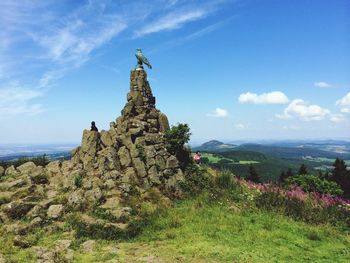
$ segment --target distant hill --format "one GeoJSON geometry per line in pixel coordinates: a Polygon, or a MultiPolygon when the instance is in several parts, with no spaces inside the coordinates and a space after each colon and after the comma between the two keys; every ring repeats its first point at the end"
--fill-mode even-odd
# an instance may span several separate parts
{"type": "Polygon", "coordinates": [[[312,157],[333,158],[350,159],[350,153],[345,150],[340,146],[336,147],[336,146],[331,147],[331,145],[327,145],[327,147],[322,147],[318,144],[307,144],[295,146],[288,146],[270,145],[266,145],[249,143],[240,145],[236,149],[238,150],[253,151],[262,153],[273,157],[280,158],[295,159],[299,159],[307,156],[312,157]]]}
{"type": "Polygon", "coordinates": [[[200,151],[219,152],[223,152],[231,150],[237,147],[237,145],[231,144],[226,144],[220,141],[216,140],[212,140],[202,144],[201,146],[193,147],[193,150],[196,151],[200,151]]]}

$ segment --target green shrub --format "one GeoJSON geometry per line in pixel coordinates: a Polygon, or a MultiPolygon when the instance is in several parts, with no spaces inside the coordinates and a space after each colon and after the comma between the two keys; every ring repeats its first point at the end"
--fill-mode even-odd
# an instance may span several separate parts
{"type": "Polygon", "coordinates": [[[213,184],[212,176],[211,175],[207,173],[206,169],[202,166],[201,167],[193,164],[188,166],[184,174],[184,179],[180,184],[181,189],[187,194],[193,196],[197,195],[204,191],[209,190],[212,188],[213,184]]]}
{"type": "Polygon", "coordinates": [[[82,183],[83,179],[81,175],[76,175],[74,178],[74,185],[78,188],[82,187],[82,183]]]}
{"type": "Polygon", "coordinates": [[[106,209],[99,207],[98,207],[93,211],[92,215],[97,218],[107,220],[111,222],[116,222],[117,220],[117,219],[111,212],[106,209]]]}
{"type": "Polygon", "coordinates": [[[231,189],[235,188],[236,184],[234,177],[235,177],[233,173],[229,170],[222,170],[215,179],[215,182],[218,187],[224,189],[231,189]]]}
{"type": "Polygon", "coordinates": [[[41,156],[29,157],[22,157],[14,160],[6,161],[0,161],[0,166],[1,166],[6,169],[12,165],[14,165],[15,168],[27,162],[32,162],[36,164],[38,166],[46,166],[49,162],[50,161],[46,155],[45,154],[41,156]]]}
{"type": "Polygon", "coordinates": [[[286,179],[286,184],[289,185],[295,185],[299,186],[303,190],[307,192],[317,192],[321,194],[337,195],[341,195],[343,192],[338,184],[332,181],[329,181],[318,176],[314,175],[308,175],[304,174],[306,175],[299,175],[290,177],[286,179]]]}
{"type": "Polygon", "coordinates": [[[166,131],[164,136],[167,150],[172,154],[176,156],[179,161],[180,165],[180,167],[184,170],[191,162],[191,152],[189,148],[185,147],[185,145],[189,140],[191,135],[189,126],[187,124],[183,124],[179,123],[178,125],[174,126],[173,125],[170,129],[166,131]]]}

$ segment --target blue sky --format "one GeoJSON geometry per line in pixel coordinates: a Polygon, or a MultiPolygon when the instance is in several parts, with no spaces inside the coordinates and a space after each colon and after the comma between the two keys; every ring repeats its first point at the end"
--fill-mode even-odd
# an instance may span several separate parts
{"type": "Polygon", "coordinates": [[[166,113],[171,123],[188,123],[192,131],[192,144],[212,139],[229,140],[350,138],[350,2],[346,0],[329,1],[323,0],[280,1],[276,0],[205,0],[201,1],[181,0],[130,1],[106,0],[74,1],[2,0],[0,4],[0,114],[0,144],[13,143],[49,143],[80,142],[83,128],[88,128],[91,120],[95,120],[99,129],[108,129],[109,123],[119,116],[124,105],[129,87],[129,73],[136,63],[134,56],[135,49],[140,47],[153,65],[153,69],[148,71],[149,80],[157,100],[157,108],[166,113]]]}

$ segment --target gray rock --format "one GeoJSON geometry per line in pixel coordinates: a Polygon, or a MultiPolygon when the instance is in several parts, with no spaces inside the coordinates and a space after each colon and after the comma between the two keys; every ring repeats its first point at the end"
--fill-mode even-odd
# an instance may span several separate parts
{"type": "Polygon", "coordinates": [[[57,240],[56,243],[55,247],[55,251],[59,252],[60,253],[64,252],[71,246],[72,240],[57,240]]]}
{"type": "Polygon", "coordinates": [[[159,155],[157,155],[156,158],[156,164],[159,168],[159,170],[163,170],[165,169],[165,165],[166,165],[165,161],[163,157],[159,155]]]}
{"type": "Polygon", "coordinates": [[[147,174],[145,167],[145,165],[141,159],[139,158],[135,158],[131,161],[133,161],[133,166],[134,166],[137,173],[139,177],[145,177],[147,174]]]}
{"type": "Polygon", "coordinates": [[[82,250],[86,252],[93,252],[96,248],[96,241],[94,240],[88,240],[83,243],[81,245],[82,250]]]}
{"type": "Polygon", "coordinates": [[[134,182],[136,178],[136,176],[137,176],[134,168],[132,167],[128,167],[126,170],[126,171],[123,177],[122,176],[122,181],[123,183],[127,183],[134,182]]]}
{"type": "Polygon", "coordinates": [[[39,166],[34,168],[33,169],[30,173],[30,178],[33,184],[47,184],[49,182],[48,177],[45,173],[43,167],[39,166]]]}
{"type": "Polygon", "coordinates": [[[112,189],[116,187],[116,184],[114,180],[112,179],[107,179],[103,185],[107,190],[108,190],[112,189]]]}
{"type": "Polygon", "coordinates": [[[108,131],[103,131],[105,130],[101,131],[101,140],[102,144],[106,147],[111,146],[114,144],[112,137],[108,131]]]}
{"type": "Polygon", "coordinates": [[[37,257],[37,263],[55,263],[55,260],[57,256],[55,252],[50,250],[50,249],[45,248],[41,247],[33,247],[33,250],[37,257]]]}
{"type": "Polygon", "coordinates": [[[53,176],[57,175],[61,173],[61,162],[59,161],[53,161],[46,165],[45,170],[46,168],[46,172],[48,176],[53,176]]]}
{"type": "Polygon", "coordinates": [[[115,148],[114,148],[110,146],[106,148],[99,152],[98,161],[98,168],[101,174],[103,174],[107,171],[114,170],[120,171],[121,169],[121,165],[118,158],[118,154],[115,148]]]}
{"type": "Polygon", "coordinates": [[[156,167],[154,166],[152,166],[148,171],[148,177],[151,184],[152,185],[157,185],[161,184],[161,181],[159,179],[159,175],[156,167]]]}
{"type": "Polygon", "coordinates": [[[170,129],[169,123],[168,119],[166,115],[162,113],[159,113],[159,120],[158,118],[159,124],[159,131],[163,133],[168,130],[170,129]]]}
{"type": "Polygon", "coordinates": [[[87,202],[85,198],[84,197],[82,190],[78,190],[71,193],[68,198],[68,204],[72,209],[77,210],[85,209],[87,205],[87,202]]]}
{"type": "Polygon", "coordinates": [[[15,180],[12,181],[8,182],[7,181],[6,187],[7,185],[7,189],[16,188],[22,187],[26,185],[28,183],[23,179],[19,179],[15,180]]]}
{"type": "Polygon", "coordinates": [[[27,162],[17,167],[17,170],[22,174],[30,174],[33,169],[37,167],[36,166],[33,162],[27,162]]]}
{"type": "Polygon", "coordinates": [[[48,218],[52,219],[56,219],[62,216],[64,209],[63,205],[59,204],[57,205],[51,205],[48,210],[47,213],[48,218]]]}
{"type": "Polygon", "coordinates": [[[102,193],[99,187],[95,187],[97,188],[94,188],[85,192],[85,195],[84,195],[86,199],[89,203],[93,204],[99,201],[102,197],[102,193]]]}
{"type": "Polygon", "coordinates": [[[5,172],[5,176],[15,176],[19,174],[19,173],[12,164],[11,166],[6,169],[5,172]]]}
{"type": "Polygon", "coordinates": [[[120,159],[120,164],[121,162],[122,167],[129,167],[131,164],[131,159],[130,154],[128,150],[125,146],[124,146],[120,148],[118,152],[118,155],[120,159]]]}
{"type": "Polygon", "coordinates": [[[171,169],[178,168],[179,166],[179,165],[178,161],[176,157],[172,155],[172,156],[169,157],[166,162],[166,169],[171,169]]]}

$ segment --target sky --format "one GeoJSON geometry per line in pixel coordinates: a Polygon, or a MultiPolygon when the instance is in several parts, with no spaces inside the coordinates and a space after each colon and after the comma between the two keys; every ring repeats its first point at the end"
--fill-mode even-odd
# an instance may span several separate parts
{"type": "Polygon", "coordinates": [[[129,88],[130,70],[136,66],[135,50],[140,47],[153,66],[151,70],[146,69],[156,102],[156,107],[167,115],[171,124],[188,123],[192,133],[191,142],[195,144],[214,139],[225,141],[275,139],[350,139],[350,2],[346,0],[285,0],[154,0],[150,1],[104,0],[48,1],[34,0],[0,0],[0,144],[79,143],[84,129],[94,120],[100,130],[109,128],[109,123],[117,118],[126,102],[126,98],[129,88]]]}

